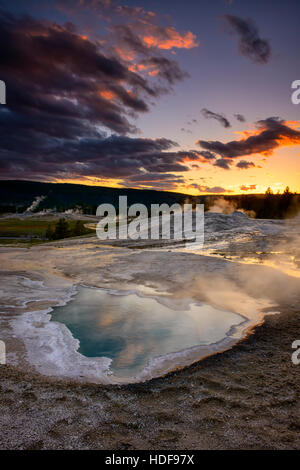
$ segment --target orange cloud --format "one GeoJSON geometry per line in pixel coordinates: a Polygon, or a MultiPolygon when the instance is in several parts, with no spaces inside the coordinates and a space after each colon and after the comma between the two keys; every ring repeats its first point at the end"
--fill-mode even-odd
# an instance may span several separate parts
{"type": "Polygon", "coordinates": [[[135,59],[136,55],[133,51],[130,51],[130,53],[127,49],[125,50],[124,48],[120,47],[115,47],[115,50],[118,55],[122,60],[131,62],[132,61],[135,59]]]}
{"type": "Polygon", "coordinates": [[[112,101],[116,96],[116,95],[113,91],[109,90],[102,90],[98,93],[102,96],[101,97],[109,101],[112,101]]]}
{"type": "Polygon", "coordinates": [[[252,184],[248,186],[244,185],[240,186],[240,190],[244,191],[255,190],[256,190],[256,186],[257,186],[256,184],[252,184]]]}
{"type": "Polygon", "coordinates": [[[128,67],[129,70],[133,72],[145,72],[149,74],[147,75],[154,76],[158,75],[159,71],[160,70],[156,68],[155,69],[153,64],[150,64],[146,65],[141,63],[139,64],[134,64],[128,67]]]}
{"type": "Polygon", "coordinates": [[[155,34],[151,34],[143,36],[142,39],[148,47],[157,47],[160,49],[169,50],[173,48],[181,48],[190,49],[198,46],[199,45],[196,41],[196,37],[193,33],[189,31],[185,33],[181,34],[172,27],[167,27],[163,30],[163,34],[159,34],[160,30],[156,31],[157,35],[155,34]]]}
{"type": "MultiPolygon", "coordinates": [[[[247,138],[252,136],[259,135],[262,131],[264,128],[264,126],[253,129],[251,129],[240,131],[236,131],[233,133],[240,135],[242,140],[245,136],[247,138]]],[[[291,120],[287,121],[289,120],[285,121],[284,120],[284,124],[292,129],[296,129],[300,128],[300,121],[291,120]]]]}
{"type": "Polygon", "coordinates": [[[158,75],[159,71],[158,69],[155,69],[150,71],[147,73],[151,76],[155,76],[158,75]]]}
{"type": "Polygon", "coordinates": [[[285,121],[285,124],[294,129],[296,129],[300,127],[300,121],[290,120],[289,121],[285,121]]]}
{"type": "Polygon", "coordinates": [[[139,71],[143,71],[147,69],[146,65],[142,64],[132,64],[134,65],[130,65],[128,68],[130,71],[135,72],[139,71]]]}
{"type": "MultiPolygon", "coordinates": [[[[229,159],[258,154],[265,156],[272,155],[275,149],[285,146],[289,146],[300,145],[300,133],[297,129],[300,124],[296,121],[288,122],[275,117],[271,117],[257,122],[255,130],[245,131],[242,138],[238,140],[231,141],[224,143],[217,141],[208,141],[200,140],[196,143],[205,150],[218,155],[223,159],[229,159]]],[[[218,166],[218,162],[213,164],[218,166]]]]}

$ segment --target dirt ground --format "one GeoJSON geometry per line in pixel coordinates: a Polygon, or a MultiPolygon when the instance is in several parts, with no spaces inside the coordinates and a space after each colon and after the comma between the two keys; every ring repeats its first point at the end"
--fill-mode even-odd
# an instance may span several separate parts
{"type": "Polygon", "coordinates": [[[293,341],[300,338],[300,308],[281,305],[281,315],[268,316],[264,324],[256,328],[256,332],[227,352],[206,359],[192,366],[162,378],[142,384],[122,386],[105,386],[53,380],[9,366],[0,366],[0,449],[7,449],[174,449],[300,449],[300,411],[300,365],[293,365],[291,358],[293,341]]]}

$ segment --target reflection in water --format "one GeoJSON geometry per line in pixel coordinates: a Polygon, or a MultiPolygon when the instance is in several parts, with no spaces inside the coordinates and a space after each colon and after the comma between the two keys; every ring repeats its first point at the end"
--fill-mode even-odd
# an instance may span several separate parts
{"type": "MultiPolygon", "coordinates": [[[[272,252],[266,255],[258,253],[256,255],[258,256],[251,256],[245,257],[237,261],[247,264],[260,264],[271,267],[277,269],[286,274],[290,276],[300,278],[299,260],[295,256],[284,253],[279,253],[272,252]]],[[[236,259],[233,256],[229,259],[236,259]]]]}
{"type": "Polygon", "coordinates": [[[164,305],[153,298],[141,297],[136,294],[116,295],[110,293],[103,289],[93,289],[79,286],[78,293],[74,299],[65,306],[55,308],[52,314],[52,320],[61,322],[67,325],[74,337],[80,340],[80,352],[87,357],[108,357],[112,359],[111,369],[116,376],[126,377],[135,375],[143,369],[151,358],[183,350],[199,345],[206,345],[220,341],[226,336],[232,326],[241,324],[245,319],[234,313],[212,307],[206,304],[198,305],[192,304],[189,309],[174,309],[164,305]]]}

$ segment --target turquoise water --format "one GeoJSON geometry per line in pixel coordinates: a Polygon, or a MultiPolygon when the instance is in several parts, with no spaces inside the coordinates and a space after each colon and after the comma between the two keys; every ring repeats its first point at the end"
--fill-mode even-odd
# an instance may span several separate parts
{"type": "Polygon", "coordinates": [[[52,320],[64,323],[80,342],[80,352],[87,357],[107,357],[112,359],[111,369],[116,376],[123,377],[134,376],[146,366],[150,358],[160,356],[199,345],[207,345],[222,340],[233,325],[237,325],[244,321],[242,317],[234,313],[217,309],[206,304],[199,305],[193,304],[189,310],[176,310],[163,305],[154,298],[142,297],[135,294],[115,295],[103,289],[93,289],[79,286],[78,293],[66,306],[53,308],[52,320]]]}

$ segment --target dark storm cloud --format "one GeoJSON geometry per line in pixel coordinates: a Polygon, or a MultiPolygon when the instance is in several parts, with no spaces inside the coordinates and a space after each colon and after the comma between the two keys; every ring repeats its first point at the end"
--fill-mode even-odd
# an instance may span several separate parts
{"type": "Polygon", "coordinates": [[[124,136],[96,137],[82,138],[78,141],[67,139],[55,140],[41,136],[40,140],[35,139],[33,146],[31,142],[32,133],[24,131],[18,132],[14,139],[9,138],[5,139],[1,135],[2,143],[0,153],[3,168],[9,173],[18,168],[22,174],[29,172],[55,176],[66,177],[70,174],[101,176],[108,177],[112,176],[116,178],[138,174],[142,167],[149,172],[186,171],[187,167],[182,162],[184,156],[179,152],[166,151],[175,146],[175,142],[165,139],[155,139],[157,140],[132,138],[124,136]],[[22,144],[22,150],[19,149],[22,144]]]}
{"type": "Polygon", "coordinates": [[[246,118],[241,114],[237,114],[239,113],[235,114],[234,113],[234,117],[240,122],[246,122],[246,118]]]}
{"type": "Polygon", "coordinates": [[[1,74],[7,85],[8,93],[7,104],[12,111],[37,120],[52,121],[65,118],[65,132],[79,127],[78,119],[82,129],[81,133],[90,132],[89,128],[92,124],[105,126],[114,131],[122,133],[135,130],[129,122],[125,116],[131,113],[148,111],[148,107],[144,96],[156,97],[158,93],[144,78],[130,71],[114,58],[107,57],[99,51],[99,45],[81,37],[70,24],[62,26],[53,23],[37,21],[29,17],[16,18],[1,11],[0,16],[0,38],[2,46],[0,52],[1,74]],[[109,91],[116,97],[115,101],[107,99],[101,94],[109,91]],[[128,93],[127,88],[131,87],[134,92],[128,93]]]}
{"type": "MultiPolygon", "coordinates": [[[[72,24],[59,25],[53,22],[36,20],[28,16],[19,18],[0,11],[0,38],[2,46],[0,51],[1,77],[7,85],[7,106],[0,107],[0,166],[2,179],[17,177],[39,179],[72,178],[86,176],[125,179],[143,176],[146,171],[150,182],[152,175],[161,174],[159,185],[165,181],[174,184],[176,177],[171,181],[170,172],[189,170],[184,161],[198,158],[193,152],[178,152],[170,151],[178,144],[163,138],[153,140],[126,137],[125,133],[137,131],[128,119],[148,109],[148,100],[158,97],[162,93],[162,89],[126,66],[122,61],[104,54],[101,43],[82,37],[72,24]],[[108,136],[105,129],[122,135],[108,136]]],[[[174,61],[150,56],[147,60],[157,67],[160,78],[169,84],[185,77],[174,61]]]]}
{"type": "MultiPolygon", "coordinates": [[[[11,92],[8,101],[10,107],[25,112],[37,111],[68,116],[81,119],[88,119],[91,123],[102,124],[116,132],[126,132],[134,130],[125,117],[134,113],[148,111],[147,97],[154,98],[167,89],[153,85],[139,74],[125,66],[117,59],[104,54],[99,43],[91,41],[77,32],[73,24],[58,25],[47,21],[38,21],[28,17],[18,19],[2,11],[0,15],[0,38],[3,46],[0,53],[1,67],[1,74],[11,92]]],[[[146,60],[149,65],[156,66],[159,77],[172,84],[176,81],[184,78],[188,75],[181,70],[176,62],[162,57],[151,57],[146,60]]]]}
{"type": "Polygon", "coordinates": [[[231,125],[227,118],[222,114],[216,113],[209,110],[205,108],[204,107],[201,111],[202,114],[205,118],[210,119],[214,119],[218,121],[224,128],[228,128],[232,126],[231,125]]]}
{"type": "Polygon", "coordinates": [[[260,38],[258,30],[256,26],[251,19],[243,19],[239,17],[232,15],[225,15],[225,19],[229,24],[233,31],[238,34],[239,38],[239,49],[240,53],[251,60],[256,63],[264,64],[268,62],[271,56],[271,48],[269,42],[265,39],[260,38]]]}
{"type": "Polygon", "coordinates": [[[240,160],[236,165],[237,168],[243,169],[247,169],[251,167],[255,167],[255,164],[253,162],[242,160],[240,160]]]}
{"type": "Polygon", "coordinates": [[[287,122],[276,117],[271,117],[264,120],[261,120],[256,123],[256,130],[255,134],[241,140],[231,141],[227,143],[223,143],[219,141],[208,141],[200,140],[196,143],[204,149],[217,154],[224,159],[231,159],[256,154],[271,155],[274,150],[282,146],[291,145],[300,145],[300,132],[297,130],[289,126],[287,122]]]}
{"type": "Polygon", "coordinates": [[[172,141],[165,139],[146,139],[132,138],[125,136],[97,137],[81,138],[79,142],[67,139],[54,140],[50,138],[41,137],[40,140],[35,139],[33,146],[31,140],[31,133],[25,131],[22,133],[18,132],[14,139],[9,138],[4,141],[0,151],[0,167],[2,177],[8,178],[21,177],[27,179],[67,179],[80,177],[113,178],[123,180],[125,185],[136,184],[140,185],[146,178],[148,183],[152,182],[154,187],[162,188],[165,181],[165,188],[173,188],[174,184],[184,181],[175,175],[171,175],[171,172],[186,172],[189,168],[184,162],[198,159],[197,154],[190,152],[170,151],[177,144],[172,141]]]}

